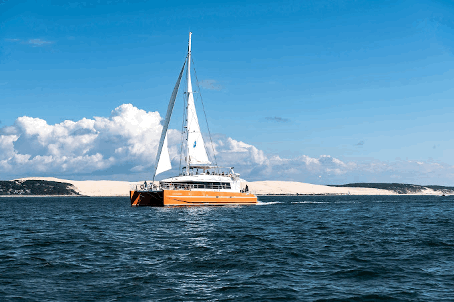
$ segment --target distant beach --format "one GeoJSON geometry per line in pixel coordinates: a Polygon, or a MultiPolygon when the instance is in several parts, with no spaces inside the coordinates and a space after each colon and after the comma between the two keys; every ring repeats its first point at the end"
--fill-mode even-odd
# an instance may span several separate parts
{"type": "MultiPolygon", "coordinates": [[[[402,192],[402,190],[381,189],[369,187],[356,187],[336,186],[318,185],[306,183],[289,181],[259,181],[251,182],[243,181],[243,187],[248,186],[249,190],[258,195],[352,195],[401,195],[405,194],[412,195],[442,195],[444,191],[421,186],[409,185],[403,185],[410,187],[418,187],[417,190],[402,192]]],[[[143,184],[143,181],[137,182],[102,180],[89,180],[81,181],[62,179],[51,177],[30,177],[17,179],[15,181],[37,180],[48,181],[70,184],[72,189],[82,196],[129,196],[129,191],[134,188],[143,184]]]]}

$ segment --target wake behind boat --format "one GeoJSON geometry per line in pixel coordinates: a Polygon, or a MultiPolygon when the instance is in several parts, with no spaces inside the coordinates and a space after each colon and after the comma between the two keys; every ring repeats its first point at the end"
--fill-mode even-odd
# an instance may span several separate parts
{"type": "Polygon", "coordinates": [[[233,168],[224,168],[212,163],[208,158],[199,124],[195,106],[191,80],[191,33],[189,33],[188,53],[171,96],[162,131],[158,149],[154,174],[152,183],[148,184],[145,182],[143,186],[130,191],[131,206],[189,206],[212,205],[230,205],[257,204],[257,197],[246,189],[242,191],[240,175],[234,172],[233,168]],[[186,70],[187,84],[185,95],[185,117],[183,130],[184,140],[182,149],[184,154],[185,165],[181,170],[179,175],[159,181],[156,186],[154,180],[157,175],[172,168],[167,143],[167,133],[170,120],[184,70],[186,70]]]}

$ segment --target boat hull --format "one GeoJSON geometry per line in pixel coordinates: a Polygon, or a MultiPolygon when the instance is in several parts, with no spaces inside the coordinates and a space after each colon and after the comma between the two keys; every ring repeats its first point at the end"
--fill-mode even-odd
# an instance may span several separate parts
{"type": "Polygon", "coordinates": [[[184,190],[164,190],[160,191],[130,191],[131,206],[156,206],[160,207],[167,206],[213,206],[236,205],[250,205],[257,204],[257,198],[254,194],[248,193],[230,192],[208,191],[184,190]]]}

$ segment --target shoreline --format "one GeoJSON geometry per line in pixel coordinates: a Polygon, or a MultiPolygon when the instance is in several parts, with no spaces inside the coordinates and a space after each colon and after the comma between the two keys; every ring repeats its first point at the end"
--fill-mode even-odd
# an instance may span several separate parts
{"type": "MultiPolygon", "coordinates": [[[[242,187],[248,186],[250,192],[258,196],[351,196],[356,195],[393,196],[397,195],[432,196],[448,196],[453,195],[454,190],[436,190],[423,186],[419,186],[419,191],[401,191],[381,189],[372,187],[353,187],[320,185],[290,181],[259,181],[251,182],[243,181],[242,187]]],[[[62,183],[69,184],[78,195],[44,195],[22,194],[0,195],[0,197],[76,197],[129,197],[130,190],[136,186],[143,184],[143,181],[137,182],[104,180],[87,180],[83,181],[62,179],[51,177],[29,177],[10,180],[17,182],[24,182],[28,180],[57,182],[62,183]]],[[[416,185],[402,184],[410,188],[416,185]]]]}
{"type": "MultiPolygon", "coordinates": [[[[286,197],[284,196],[290,197],[325,196],[426,196],[445,197],[449,197],[454,196],[454,194],[441,195],[433,194],[422,194],[415,193],[411,194],[380,194],[376,195],[370,194],[254,194],[258,197],[286,197]]],[[[94,197],[105,198],[110,198],[114,197],[123,198],[130,198],[126,195],[99,195],[95,196],[83,195],[22,195],[18,194],[16,195],[0,195],[0,198],[7,198],[11,197],[15,198],[26,197],[40,198],[49,197],[65,197],[90,198],[94,197]]]]}

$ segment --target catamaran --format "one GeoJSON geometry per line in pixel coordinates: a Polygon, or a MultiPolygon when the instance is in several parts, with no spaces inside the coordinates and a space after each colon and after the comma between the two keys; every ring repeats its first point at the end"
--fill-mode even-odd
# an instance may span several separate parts
{"type": "Polygon", "coordinates": [[[225,168],[212,164],[208,157],[199,124],[194,99],[194,92],[192,88],[191,77],[191,33],[189,33],[188,52],[171,96],[164,123],[158,148],[152,183],[144,184],[130,191],[131,206],[186,206],[217,205],[248,205],[257,203],[257,197],[246,188],[242,189],[240,175],[234,172],[233,167],[225,168]],[[157,185],[154,180],[157,175],[172,168],[168,148],[167,131],[181,80],[186,69],[187,84],[184,101],[185,108],[183,134],[184,139],[182,147],[185,163],[178,176],[160,180],[157,185]]]}

